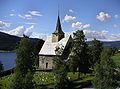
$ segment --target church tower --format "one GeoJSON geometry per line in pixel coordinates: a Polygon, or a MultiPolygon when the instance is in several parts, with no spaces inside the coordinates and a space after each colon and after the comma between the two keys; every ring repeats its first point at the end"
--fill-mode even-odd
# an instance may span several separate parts
{"type": "Polygon", "coordinates": [[[59,42],[63,37],[64,39],[64,32],[62,30],[60,19],[59,14],[58,17],[55,31],[54,32],[53,34],[52,32],[52,42],[59,42]]]}

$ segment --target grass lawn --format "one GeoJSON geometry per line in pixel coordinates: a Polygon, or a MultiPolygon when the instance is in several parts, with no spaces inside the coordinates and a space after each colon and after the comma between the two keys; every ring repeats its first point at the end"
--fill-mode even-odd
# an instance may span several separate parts
{"type": "MultiPolygon", "coordinates": [[[[54,84],[54,83],[56,80],[55,81],[55,76],[53,72],[41,72],[37,71],[39,72],[35,72],[33,80],[38,86],[41,85],[47,85],[48,88],[53,88],[54,84]]],[[[75,83],[81,83],[86,81],[91,80],[94,78],[89,75],[91,74],[81,74],[81,79],[76,81],[78,73],[77,72],[73,74],[72,72],[69,72],[67,77],[69,77],[67,78],[73,81],[75,80],[75,83]]],[[[11,74],[11,75],[3,77],[0,79],[0,86],[2,86],[2,89],[7,89],[7,88],[12,80],[13,76],[13,74],[11,74]]]]}
{"type": "MultiPolygon", "coordinates": [[[[36,72],[35,72],[33,80],[38,86],[41,85],[47,85],[47,88],[53,88],[55,82],[56,82],[54,73],[52,72],[42,72],[38,71],[36,72]]],[[[76,86],[76,88],[79,87],[85,83],[90,82],[92,79],[93,81],[93,76],[90,75],[92,74],[85,74],[81,73],[80,76],[81,79],[77,79],[78,74],[76,71],[75,73],[69,72],[67,76],[69,80],[70,79],[72,82],[73,80],[75,85],[76,84],[75,88],[76,86]]],[[[9,89],[6,87],[8,87],[13,78],[14,74],[11,74],[11,75],[0,78],[0,89],[9,89]]],[[[116,65],[120,67],[120,54],[115,54],[117,55],[112,56],[112,58],[114,61],[116,65]]]]}
{"type": "Polygon", "coordinates": [[[116,65],[120,67],[120,53],[118,54],[117,54],[113,56],[112,57],[112,58],[116,65]]]}
{"type": "Polygon", "coordinates": [[[12,74],[1,78],[0,79],[0,89],[9,89],[7,88],[12,80],[13,76],[12,74]]]}

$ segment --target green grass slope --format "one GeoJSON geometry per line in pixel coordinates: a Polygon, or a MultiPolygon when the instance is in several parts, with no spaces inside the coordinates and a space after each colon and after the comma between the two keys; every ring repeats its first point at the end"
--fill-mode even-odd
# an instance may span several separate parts
{"type": "Polygon", "coordinates": [[[112,57],[112,58],[116,65],[120,67],[120,53],[118,54],[117,54],[113,56],[112,57]]]}
{"type": "MultiPolygon", "coordinates": [[[[43,72],[37,71],[39,72],[35,72],[33,80],[36,84],[38,86],[42,85],[46,85],[47,87],[47,89],[52,89],[54,87],[54,83],[56,82],[54,73],[52,72],[43,72]]],[[[76,89],[78,88],[76,87],[80,87],[87,83],[87,82],[92,80],[93,78],[94,77],[89,74],[82,74],[81,72],[81,79],[77,79],[78,72],[77,74],[77,71],[74,75],[72,72],[69,72],[67,76],[69,80],[70,78],[71,82],[72,80],[75,88],[76,89]]],[[[12,82],[14,74],[11,74],[11,75],[3,77],[0,79],[0,85],[1,89],[8,89],[8,87],[10,84],[10,82],[12,82]]]]}

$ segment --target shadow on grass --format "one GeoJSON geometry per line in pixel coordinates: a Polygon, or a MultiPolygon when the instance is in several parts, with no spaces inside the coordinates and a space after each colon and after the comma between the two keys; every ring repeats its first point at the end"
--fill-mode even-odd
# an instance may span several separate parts
{"type": "Polygon", "coordinates": [[[73,84],[74,88],[72,89],[79,89],[86,88],[87,86],[87,88],[91,86],[92,86],[91,80],[83,81],[85,82],[80,82],[80,79],[75,79],[77,80],[73,80],[73,84]]]}
{"type": "MultiPolygon", "coordinates": [[[[83,82],[79,81],[82,79],[74,79],[76,80],[67,81],[66,88],[64,89],[77,89],[88,88],[92,86],[91,80],[88,80],[83,82]]],[[[50,84],[46,84],[36,85],[36,88],[34,89],[54,89],[54,83],[48,83],[50,84]]]]}
{"type": "Polygon", "coordinates": [[[39,84],[35,85],[35,89],[53,89],[54,85],[54,83],[51,83],[47,84],[41,84],[37,85],[39,84]]]}

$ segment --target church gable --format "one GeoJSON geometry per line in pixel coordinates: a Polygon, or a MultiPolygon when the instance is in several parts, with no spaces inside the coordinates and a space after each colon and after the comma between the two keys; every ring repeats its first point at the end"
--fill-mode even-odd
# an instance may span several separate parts
{"type": "MultiPolygon", "coordinates": [[[[72,41],[72,39],[70,35],[65,35],[63,31],[62,30],[62,29],[59,16],[58,17],[56,27],[54,34],[53,32],[51,36],[48,36],[39,53],[39,65],[40,69],[53,69],[54,66],[53,61],[53,60],[56,55],[56,50],[55,52],[56,48],[57,47],[58,47],[62,46],[63,50],[63,54],[62,52],[61,57],[63,55],[67,55],[68,52],[65,51],[70,48],[68,47],[69,45],[72,41]]],[[[59,55],[58,53],[57,55],[59,55]]]]}
{"type": "Polygon", "coordinates": [[[66,35],[65,37],[58,42],[52,42],[52,36],[47,37],[47,38],[44,44],[39,53],[39,55],[56,55],[55,51],[57,46],[62,45],[64,49],[66,47],[68,43],[71,38],[70,35],[66,35]]]}
{"type": "Polygon", "coordinates": [[[49,70],[54,68],[53,60],[56,55],[56,52],[55,51],[57,46],[61,46],[62,44],[63,48],[63,53],[61,54],[66,55],[68,55],[69,52],[65,50],[68,50],[71,43],[72,43],[72,39],[70,35],[68,35],[66,36],[58,42],[52,42],[52,36],[49,36],[45,42],[40,52],[39,53],[39,68],[42,69],[49,70]]]}

